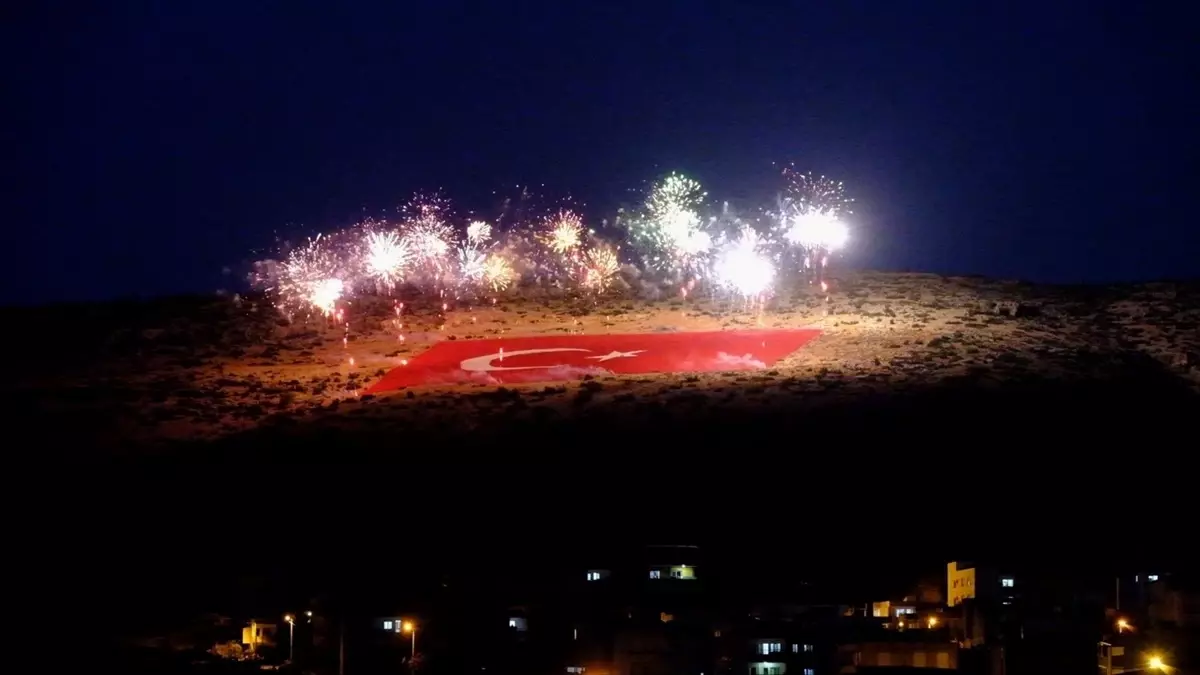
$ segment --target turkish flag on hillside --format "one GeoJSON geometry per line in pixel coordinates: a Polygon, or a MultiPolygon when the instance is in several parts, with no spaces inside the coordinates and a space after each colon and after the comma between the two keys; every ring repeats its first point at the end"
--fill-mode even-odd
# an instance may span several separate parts
{"type": "Polygon", "coordinates": [[[571,380],[593,375],[734,371],[767,368],[821,334],[815,329],[637,334],[532,336],[483,340],[443,341],[389,372],[365,393],[379,393],[413,386],[464,383],[512,384],[571,380]]]}

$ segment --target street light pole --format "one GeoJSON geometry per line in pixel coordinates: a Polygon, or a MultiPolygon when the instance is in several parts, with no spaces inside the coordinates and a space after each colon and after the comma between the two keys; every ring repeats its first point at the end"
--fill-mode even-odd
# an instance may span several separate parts
{"type": "Polygon", "coordinates": [[[402,621],[401,626],[401,632],[411,634],[410,662],[415,659],[416,641],[417,627],[414,621],[402,621]]]}
{"type": "Polygon", "coordinates": [[[402,625],[402,630],[411,634],[411,641],[410,658],[415,658],[415,653],[417,628],[414,622],[406,621],[402,625]]]}
{"type": "Polygon", "coordinates": [[[289,624],[289,663],[293,661],[294,657],[294,628],[295,624],[294,617],[290,614],[284,616],[284,620],[289,624]]]}

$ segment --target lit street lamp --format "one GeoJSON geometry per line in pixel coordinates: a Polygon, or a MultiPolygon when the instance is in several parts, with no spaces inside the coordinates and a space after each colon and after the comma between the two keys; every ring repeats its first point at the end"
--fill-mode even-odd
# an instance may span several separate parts
{"type": "Polygon", "coordinates": [[[292,662],[294,655],[294,635],[295,617],[291,614],[285,614],[284,619],[289,625],[289,663],[292,662]]]}
{"type": "Polygon", "coordinates": [[[1163,659],[1160,655],[1152,654],[1147,658],[1145,667],[1128,669],[1123,672],[1129,673],[1138,672],[1156,671],[1162,673],[1168,673],[1175,669],[1164,663],[1163,659]]]}
{"type": "Polygon", "coordinates": [[[405,634],[411,634],[411,646],[410,659],[415,658],[415,652],[417,628],[414,622],[410,621],[403,621],[401,624],[401,632],[405,634]]]}

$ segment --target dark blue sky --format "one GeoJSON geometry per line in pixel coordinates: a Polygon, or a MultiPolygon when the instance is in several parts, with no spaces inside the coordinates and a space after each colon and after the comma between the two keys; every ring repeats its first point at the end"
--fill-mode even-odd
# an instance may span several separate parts
{"type": "Polygon", "coordinates": [[[34,301],[213,290],[233,284],[220,268],[240,265],[292,223],[325,230],[405,201],[414,190],[443,187],[463,206],[488,206],[490,191],[517,183],[539,183],[587,202],[594,220],[646,179],[679,168],[702,180],[715,197],[744,198],[778,187],[772,161],[789,162],[843,179],[858,201],[857,242],[845,265],[974,273],[1062,281],[1200,276],[1200,230],[1191,202],[1200,169],[1193,35],[1186,9],[1172,16],[1166,4],[1123,2],[1001,2],[846,0],[837,2],[477,1],[352,2],[179,0],[172,2],[39,3],[6,16],[10,99],[7,248],[0,301],[34,301]]]}

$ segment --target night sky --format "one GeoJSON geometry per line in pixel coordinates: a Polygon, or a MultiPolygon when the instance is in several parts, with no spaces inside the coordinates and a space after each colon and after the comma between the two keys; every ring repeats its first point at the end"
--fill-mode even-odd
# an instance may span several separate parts
{"type": "Polygon", "coordinates": [[[834,2],[539,2],[279,2],[32,2],[6,12],[8,206],[1,303],[238,290],[254,249],[270,249],[276,233],[293,237],[338,227],[405,202],[415,190],[444,188],[463,209],[492,207],[494,190],[544,182],[547,195],[573,195],[596,222],[648,180],[675,168],[699,178],[713,196],[746,207],[780,187],[773,162],[790,162],[843,180],[859,203],[845,266],[982,274],[1066,282],[1200,276],[1200,231],[1190,203],[1200,168],[1193,28],[1183,4],[1122,2],[995,2],[858,0],[834,2]]]}

